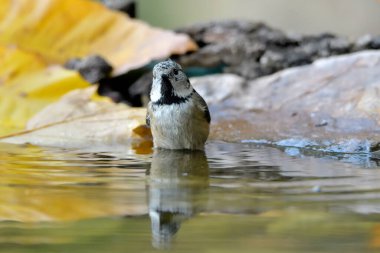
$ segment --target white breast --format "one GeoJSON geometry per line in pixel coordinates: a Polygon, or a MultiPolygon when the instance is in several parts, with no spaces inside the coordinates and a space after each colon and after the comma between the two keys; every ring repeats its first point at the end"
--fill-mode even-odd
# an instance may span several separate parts
{"type": "Polygon", "coordinates": [[[155,148],[156,147],[171,149],[203,149],[204,144],[207,139],[209,131],[209,125],[208,123],[202,114],[203,112],[195,106],[192,100],[187,101],[189,102],[178,104],[156,106],[155,108],[151,110],[151,126],[155,148]]]}

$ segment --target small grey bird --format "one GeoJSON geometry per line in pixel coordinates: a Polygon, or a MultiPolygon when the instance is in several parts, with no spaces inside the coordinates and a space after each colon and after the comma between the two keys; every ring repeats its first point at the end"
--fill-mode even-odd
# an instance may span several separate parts
{"type": "Polygon", "coordinates": [[[195,91],[186,75],[179,64],[171,60],[167,60],[156,64],[153,70],[153,81],[147,113],[146,121],[147,125],[151,127],[153,137],[154,147],[158,148],[173,149],[180,149],[203,150],[204,146],[209,134],[210,115],[207,104],[201,96],[195,91]]]}

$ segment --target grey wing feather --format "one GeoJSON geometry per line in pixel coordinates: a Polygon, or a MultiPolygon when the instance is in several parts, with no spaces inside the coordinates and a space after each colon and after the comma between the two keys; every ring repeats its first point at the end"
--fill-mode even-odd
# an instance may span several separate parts
{"type": "Polygon", "coordinates": [[[208,123],[210,123],[211,119],[210,113],[208,108],[207,104],[203,98],[197,93],[196,96],[197,94],[197,99],[199,100],[200,108],[204,113],[204,116],[208,123]]]}
{"type": "Polygon", "coordinates": [[[146,116],[146,124],[149,128],[150,126],[150,108],[149,107],[151,106],[148,105],[146,116]]]}

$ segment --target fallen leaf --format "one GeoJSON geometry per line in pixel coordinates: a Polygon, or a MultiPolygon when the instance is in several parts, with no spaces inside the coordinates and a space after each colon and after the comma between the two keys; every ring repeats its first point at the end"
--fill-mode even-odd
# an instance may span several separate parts
{"type": "Polygon", "coordinates": [[[12,80],[18,78],[22,75],[24,75],[28,72],[38,71],[46,67],[46,64],[41,57],[38,57],[37,55],[18,49],[17,47],[11,46],[6,47],[0,45],[0,62],[1,66],[0,71],[0,86],[6,84],[12,80]]]}
{"type": "Polygon", "coordinates": [[[152,153],[153,141],[152,143],[153,139],[152,134],[150,128],[145,125],[141,125],[132,130],[138,136],[142,137],[142,139],[141,141],[132,143],[132,148],[135,152],[137,154],[150,154],[152,153]]]}
{"type": "Polygon", "coordinates": [[[53,0],[20,0],[16,1],[5,0],[0,2],[0,44],[7,45],[16,45],[24,50],[34,53],[42,57],[45,61],[55,63],[63,63],[72,57],[82,57],[91,54],[99,54],[108,60],[115,69],[115,74],[119,74],[144,65],[155,59],[165,58],[173,54],[182,54],[188,51],[197,49],[196,44],[186,35],[151,27],[143,22],[131,19],[121,12],[110,10],[95,1],[85,0],[63,0],[59,1],[53,0]]]}
{"type": "Polygon", "coordinates": [[[132,69],[140,67],[155,59],[165,58],[173,54],[180,54],[192,50],[196,50],[196,44],[186,35],[151,27],[140,21],[130,19],[123,13],[110,10],[95,1],[85,0],[31,0],[5,0],[0,2],[0,134],[7,134],[24,128],[28,119],[47,105],[55,101],[69,91],[90,86],[75,72],[66,70],[55,65],[63,64],[71,58],[97,54],[102,56],[113,65],[116,75],[132,69]]]}
{"type": "Polygon", "coordinates": [[[55,103],[49,105],[44,108],[30,119],[27,124],[26,129],[30,130],[59,122],[67,121],[73,119],[98,113],[104,112],[111,109],[120,107],[105,98],[105,100],[101,101],[94,101],[90,98],[96,93],[97,86],[93,86],[85,89],[78,89],[70,92],[64,95],[60,100],[55,103]]]}
{"type": "Polygon", "coordinates": [[[132,108],[122,104],[116,104],[109,100],[95,101],[91,98],[97,87],[91,87],[86,89],[72,91],[64,96],[58,101],[48,106],[32,118],[28,123],[28,130],[0,138],[0,142],[19,144],[23,144],[28,143],[41,146],[80,148],[92,146],[119,146],[135,148],[137,153],[151,153],[152,139],[150,131],[140,126],[145,125],[146,108],[132,108]]]}
{"type": "Polygon", "coordinates": [[[21,75],[6,84],[7,85],[0,86],[0,134],[7,134],[16,130],[24,128],[27,121],[36,113],[49,104],[57,100],[64,94],[73,89],[88,87],[90,85],[84,80],[83,80],[77,72],[66,70],[60,67],[51,67],[39,71],[21,75]]]}

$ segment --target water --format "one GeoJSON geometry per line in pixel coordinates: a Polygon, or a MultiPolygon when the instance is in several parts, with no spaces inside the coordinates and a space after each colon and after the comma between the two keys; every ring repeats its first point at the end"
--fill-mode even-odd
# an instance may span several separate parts
{"type": "Polygon", "coordinates": [[[343,155],[314,153],[292,148],[280,149],[252,144],[231,144],[214,142],[208,145],[206,153],[196,152],[157,151],[153,154],[135,155],[121,147],[74,149],[43,148],[27,145],[23,146],[0,144],[0,252],[158,252],[363,252],[380,252],[380,171],[377,166],[377,162],[366,155],[343,155]]]}

